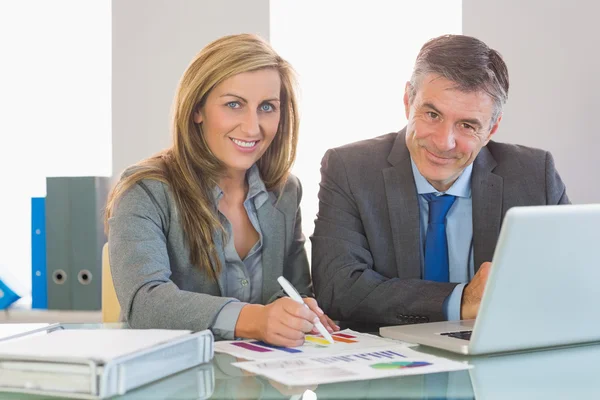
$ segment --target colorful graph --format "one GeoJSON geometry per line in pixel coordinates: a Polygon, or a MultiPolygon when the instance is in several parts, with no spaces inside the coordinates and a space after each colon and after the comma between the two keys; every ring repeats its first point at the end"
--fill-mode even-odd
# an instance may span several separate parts
{"type": "MultiPolygon", "coordinates": [[[[277,350],[289,353],[302,353],[302,350],[295,348],[291,348],[272,345],[262,341],[256,341],[246,342],[241,341],[237,342],[232,342],[231,345],[255,352],[263,353],[277,350]]],[[[343,343],[350,344],[359,342],[356,336],[343,333],[333,333],[332,337],[335,343],[343,343]]],[[[318,347],[327,347],[331,345],[326,339],[319,335],[305,335],[305,342],[315,345],[318,347]]]]}
{"type": "Polygon", "coordinates": [[[305,342],[313,343],[316,344],[324,346],[328,346],[330,344],[327,340],[322,337],[308,335],[306,336],[305,337],[305,342]]]}
{"type": "MultiPolygon", "coordinates": [[[[350,335],[342,333],[335,333],[331,335],[334,341],[334,342],[341,343],[357,343],[358,341],[355,336],[350,335]]],[[[321,345],[325,345],[327,346],[331,344],[320,335],[305,335],[305,341],[321,345]]]]}
{"type": "Polygon", "coordinates": [[[371,368],[381,370],[390,370],[410,368],[420,367],[432,365],[431,363],[418,361],[414,362],[404,361],[393,361],[395,362],[383,363],[379,363],[370,365],[371,368]]]}
{"type": "Polygon", "coordinates": [[[277,350],[280,350],[289,353],[302,353],[302,351],[298,349],[272,345],[264,342],[262,341],[252,341],[251,344],[258,345],[269,348],[277,350]]]}
{"type": "Polygon", "coordinates": [[[340,338],[355,339],[356,339],[356,336],[348,335],[350,334],[340,333],[333,333],[332,336],[340,338]]]}
{"type": "Polygon", "coordinates": [[[233,342],[232,345],[235,346],[248,350],[256,352],[262,352],[260,353],[267,352],[271,352],[272,350],[268,348],[257,346],[248,342],[233,342]]]}

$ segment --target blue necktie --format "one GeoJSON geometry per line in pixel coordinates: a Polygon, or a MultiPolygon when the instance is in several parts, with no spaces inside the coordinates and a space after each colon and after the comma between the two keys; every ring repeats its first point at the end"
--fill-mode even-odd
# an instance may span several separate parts
{"type": "Polygon", "coordinates": [[[455,196],[449,195],[436,196],[435,194],[432,193],[423,195],[429,204],[429,216],[425,247],[425,280],[441,282],[449,282],[449,270],[448,247],[446,233],[446,217],[456,198],[455,196]]]}

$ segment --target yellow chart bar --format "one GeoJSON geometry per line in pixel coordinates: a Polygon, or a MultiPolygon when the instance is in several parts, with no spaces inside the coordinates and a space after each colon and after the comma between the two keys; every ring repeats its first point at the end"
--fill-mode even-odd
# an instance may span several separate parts
{"type": "Polygon", "coordinates": [[[305,335],[305,341],[317,344],[324,345],[330,345],[330,344],[326,339],[318,337],[312,336],[307,335],[306,337],[305,335]]]}

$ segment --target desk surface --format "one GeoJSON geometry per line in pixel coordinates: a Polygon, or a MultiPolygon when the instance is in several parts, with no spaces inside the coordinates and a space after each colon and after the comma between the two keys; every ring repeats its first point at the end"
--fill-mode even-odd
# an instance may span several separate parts
{"type": "MultiPolygon", "coordinates": [[[[475,366],[472,370],[421,376],[415,376],[340,383],[301,388],[285,387],[259,376],[251,376],[230,364],[236,360],[229,355],[217,354],[211,363],[191,369],[138,389],[118,398],[123,399],[179,399],[183,400],[204,398],[217,399],[290,399],[299,400],[307,389],[313,391],[317,399],[446,399],[531,399],[600,398],[600,380],[598,376],[600,361],[600,344],[592,345],[490,357],[465,357],[421,347],[416,350],[467,362],[475,366]],[[207,397],[202,394],[207,388],[211,394],[207,397]]],[[[47,397],[1,393],[0,399],[47,399],[47,397]]],[[[100,327],[122,328],[122,325],[82,324],[68,324],[69,329],[100,327]]]]}

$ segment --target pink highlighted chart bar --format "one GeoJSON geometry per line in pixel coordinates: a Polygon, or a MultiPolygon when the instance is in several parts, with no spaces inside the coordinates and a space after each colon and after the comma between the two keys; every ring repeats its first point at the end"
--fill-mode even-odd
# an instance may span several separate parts
{"type": "Polygon", "coordinates": [[[230,344],[252,351],[264,353],[262,352],[270,352],[273,350],[254,345],[249,343],[243,342],[235,342],[230,344]]]}
{"type": "Polygon", "coordinates": [[[354,336],[342,333],[333,333],[332,336],[336,336],[351,339],[356,339],[356,337],[354,336]]]}

